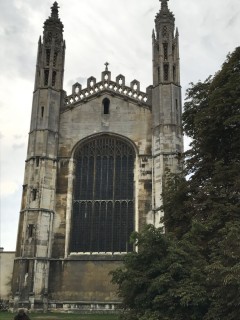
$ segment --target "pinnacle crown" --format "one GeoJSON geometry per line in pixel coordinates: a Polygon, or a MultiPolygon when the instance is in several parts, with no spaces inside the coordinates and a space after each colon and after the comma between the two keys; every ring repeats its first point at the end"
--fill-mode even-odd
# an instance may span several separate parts
{"type": "Polygon", "coordinates": [[[159,0],[161,3],[161,10],[164,11],[169,11],[168,5],[168,1],[170,0],[159,0]]]}
{"type": "Polygon", "coordinates": [[[58,19],[59,17],[59,10],[58,12],[59,7],[57,2],[55,1],[53,4],[53,6],[51,8],[52,13],[51,11],[51,17],[55,19],[58,19]]]}

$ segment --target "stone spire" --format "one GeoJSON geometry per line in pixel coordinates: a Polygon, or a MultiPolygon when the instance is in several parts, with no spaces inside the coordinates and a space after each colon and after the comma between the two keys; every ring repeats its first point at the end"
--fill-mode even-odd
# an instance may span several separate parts
{"type": "Polygon", "coordinates": [[[59,17],[59,7],[57,2],[56,1],[53,4],[52,8],[51,6],[51,16],[45,21],[44,26],[44,35],[45,37],[48,36],[49,32],[52,34],[58,34],[58,38],[62,38],[63,26],[63,25],[59,17]]]}
{"type": "Polygon", "coordinates": [[[63,82],[64,63],[65,55],[65,42],[63,38],[63,24],[59,17],[59,7],[57,2],[55,1],[51,8],[51,13],[44,23],[43,32],[43,38],[40,38],[39,43],[36,74],[35,89],[45,87],[52,87],[57,90],[62,90],[63,82]]]}
{"type": "Polygon", "coordinates": [[[170,0],[159,0],[161,3],[161,8],[159,12],[156,17],[156,23],[158,23],[161,18],[161,20],[165,19],[165,20],[167,19],[172,21],[173,23],[175,19],[173,13],[169,10],[168,5],[168,1],[170,0]]]}

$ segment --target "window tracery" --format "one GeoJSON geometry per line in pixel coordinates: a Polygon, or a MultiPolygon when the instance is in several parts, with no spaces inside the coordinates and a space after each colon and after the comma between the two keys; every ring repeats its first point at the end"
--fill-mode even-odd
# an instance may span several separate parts
{"type": "Polygon", "coordinates": [[[76,174],[74,190],[73,210],[71,234],[70,252],[94,252],[98,253],[115,252],[125,252],[132,251],[132,246],[129,242],[130,235],[134,229],[134,194],[133,190],[134,186],[134,165],[135,153],[132,146],[120,139],[104,135],[94,139],[82,145],[76,154],[76,174]]]}

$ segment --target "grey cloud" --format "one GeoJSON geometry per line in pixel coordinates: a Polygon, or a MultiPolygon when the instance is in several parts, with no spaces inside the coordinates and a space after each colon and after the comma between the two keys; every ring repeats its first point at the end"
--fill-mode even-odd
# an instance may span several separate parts
{"type": "Polygon", "coordinates": [[[235,25],[236,20],[239,18],[240,12],[239,11],[237,12],[227,21],[226,26],[226,27],[230,28],[234,23],[235,25]]]}
{"type": "MultiPolygon", "coordinates": [[[[31,20],[31,7],[27,5],[27,3],[22,4],[19,2],[17,7],[16,1],[9,0],[7,1],[0,1],[0,16],[1,26],[3,31],[0,35],[0,40],[2,49],[0,52],[0,59],[5,62],[1,66],[1,73],[6,75],[9,79],[16,76],[21,76],[26,79],[32,79],[34,70],[36,46],[38,38],[39,37],[34,35],[34,29],[31,20]]],[[[41,29],[41,25],[39,25],[39,29],[41,29]]]]}
{"type": "Polygon", "coordinates": [[[15,136],[14,134],[14,138],[17,140],[23,138],[23,136],[21,135],[16,134],[15,136]]]}
{"type": "Polygon", "coordinates": [[[14,150],[19,149],[21,149],[25,147],[25,143],[22,143],[18,144],[13,144],[12,147],[14,150]]]}

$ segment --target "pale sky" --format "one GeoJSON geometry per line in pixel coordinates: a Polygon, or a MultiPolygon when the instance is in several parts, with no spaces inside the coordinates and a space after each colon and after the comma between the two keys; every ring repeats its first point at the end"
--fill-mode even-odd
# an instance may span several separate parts
{"type": "MultiPolygon", "coordinates": [[[[20,206],[29,127],[38,39],[42,32],[43,23],[50,14],[50,8],[55,0],[0,0],[0,91],[0,182],[1,186],[0,219],[0,245],[6,251],[15,251],[20,206]]],[[[112,73],[113,80],[118,74],[125,74],[127,85],[134,79],[140,81],[142,90],[152,83],[152,54],[151,50],[152,32],[154,25],[154,18],[160,7],[159,0],[59,0],[60,12],[60,17],[64,25],[64,37],[66,41],[66,55],[64,89],[70,94],[72,84],[79,82],[85,87],[87,77],[94,76],[99,80],[106,61],[110,63],[109,69],[112,73]]],[[[183,89],[183,100],[189,83],[204,80],[220,68],[228,53],[233,51],[239,45],[240,15],[240,0],[169,0],[169,7],[175,16],[180,35],[181,75],[181,81],[183,89]]]]}

